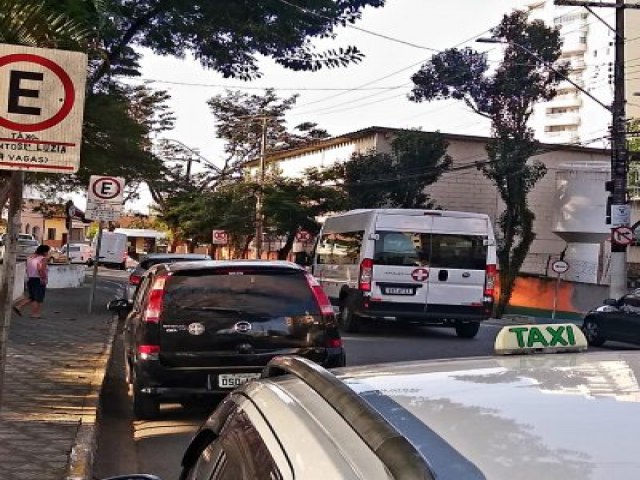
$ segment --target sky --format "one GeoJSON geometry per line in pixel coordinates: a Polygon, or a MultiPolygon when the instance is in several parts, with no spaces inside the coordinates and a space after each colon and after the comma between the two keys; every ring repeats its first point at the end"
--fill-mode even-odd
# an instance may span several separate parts
{"type": "MultiPolygon", "coordinates": [[[[161,136],[179,141],[198,151],[208,160],[220,164],[223,143],[215,138],[215,121],[206,103],[212,96],[224,93],[226,88],[260,94],[268,87],[274,88],[282,98],[299,93],[298,102],[287,117],[290,128],[305,121],[315,122],[334,136],[372,126],[410,128],[473,135],[489,134],[488,122],[455,101],[413,103],[406,98],[411,89],[411,75],[438,50],[458,46],[469,46],[482,50],[501,48],[491,45],[474,43],[475,37],[488,35],[488,30],[497,24],[505,13],[522,4],[522,0],[388,0],[383,8],[365,8],[362,20],[354,26],[398,40],[393,41],[352,28],[340,28],[337,38],[314,43],[326,48],[355,45],[366,55],[360,64],[314,72],[294,72],[279,66],[269,59],[262,59],[259,64],[264,77],[250,82],[223,78],[221,74],[204,68],[193,58],[180,59],[160,56],[143,50],[142,79],[153,82],[151,87],[168,90],[172,98],[170,104],[177,118],[175,128],[161,136]]],[[[141,200],[127,207],[146,213],[149,196],[143,191],[141,200]]]]}

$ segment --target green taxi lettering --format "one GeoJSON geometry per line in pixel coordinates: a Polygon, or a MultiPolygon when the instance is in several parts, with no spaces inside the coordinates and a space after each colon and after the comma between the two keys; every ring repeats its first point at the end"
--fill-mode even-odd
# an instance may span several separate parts
{"type": "Polygon", "coordinates": [[[511,327],[508,331],[515,334],[517,342],[519,348],[545,347],[566,346],[570,345],[572,346],[576,344],[573,328],[570,326],[561,326],[555,327],[551,326],[547,326],[543,329],[536,327],[511,327]],[[549,341],[543,332],[546,332],[550,337],[549,341]]]}

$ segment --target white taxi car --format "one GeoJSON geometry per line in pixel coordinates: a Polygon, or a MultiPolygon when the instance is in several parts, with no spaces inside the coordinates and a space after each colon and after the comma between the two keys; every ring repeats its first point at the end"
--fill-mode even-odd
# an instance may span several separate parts
{"type": "Polygon", "coordinates": [[[573,324],[505,327],[497,336],[495,357],[390,364],[339,369],[332,373],[302,358],[278,356],[265,370],[261,379],[248,383],[228,396],[201,428],[184,454],[182,480],[364,479],[513,480],[598,480],[635,479],[640,477],[639,435],[640,429],[640,353],[629,352],[580,353],[587,348],[583,333],[573,324]],[[566,352],[548,355],[506,355],[536,352],[566,352]]]}

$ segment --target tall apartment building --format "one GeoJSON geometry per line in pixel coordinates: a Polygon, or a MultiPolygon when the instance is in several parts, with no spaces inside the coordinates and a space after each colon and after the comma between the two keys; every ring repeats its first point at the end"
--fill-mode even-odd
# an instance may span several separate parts
{"type": "MultiPolygon", "coordinates": [[[[583,7],[569,6],[555,6],[553,0],[522,1],[523,7],[529,9],[531,18],[539,18],[549,25],[559,27],[562,40],[562,55],[560,61],[567,62],[570,66],[569,78],[607,106],[613,102],[614,31],[597,18],[598,15],[611,26],[615,27],[615,8],[592,8],[597,16],[583,7]]],[[[593,147],[609,147],[609,131],[611,123],[611,114],[569,82],[564,81],[558,87],[558,94],[552,101],[538,104],[532,117],[531,126],[535,129],[537,138],[544,143],[578,144],[593,147]]],[[[640,10],[627,9],[625,15],[626,45],[625,54],[627,109],[627,118],[640,118],[640,97],[633,96],[637,91],[640,95],[640,10]]]]}

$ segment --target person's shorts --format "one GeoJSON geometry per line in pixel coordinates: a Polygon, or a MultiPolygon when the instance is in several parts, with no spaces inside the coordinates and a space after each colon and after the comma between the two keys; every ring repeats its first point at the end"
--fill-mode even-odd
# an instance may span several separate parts
{"type": "Polygon", "coordinates": [[[41,279],[39,278],[29,278],[27,282],[27,291],[29,299],[36,302],[41,303],[43,302],[45,296],[46,286],[42,284],[41,279]]]}

